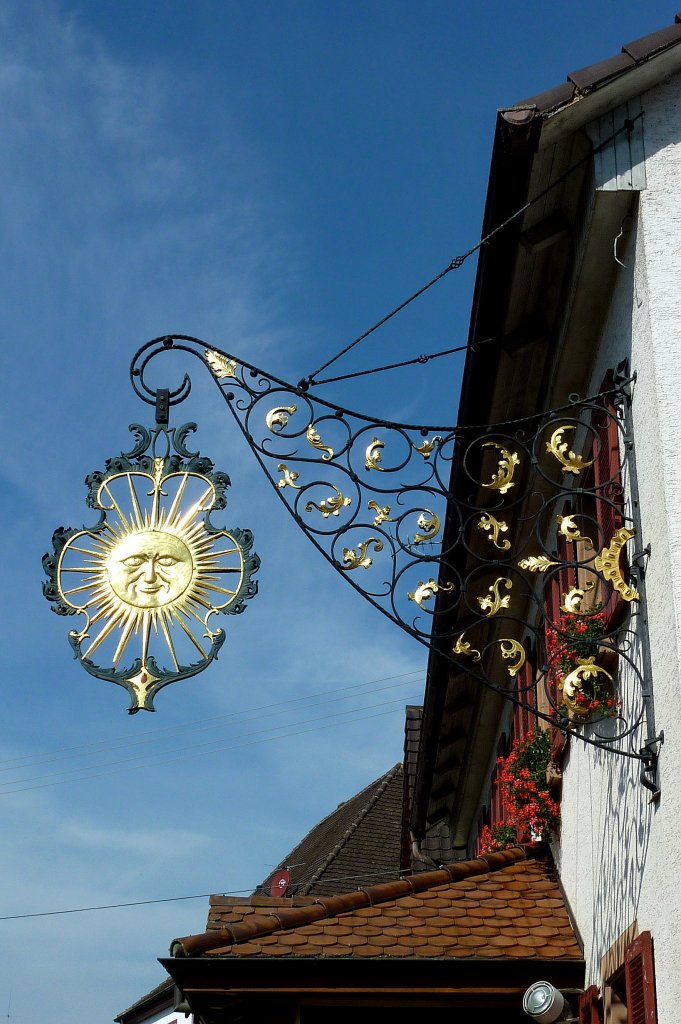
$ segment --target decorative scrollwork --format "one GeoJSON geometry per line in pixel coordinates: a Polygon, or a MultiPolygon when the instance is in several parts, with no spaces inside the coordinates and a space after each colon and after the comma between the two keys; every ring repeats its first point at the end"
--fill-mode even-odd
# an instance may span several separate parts
{"type": "Polygon", "coordinates": [[[310,423],[306,431],[306,437],[309,444],[314,448],[323,452],[322,457],[322,461],[329,461],[333,459],[334,455],[334,450],[330,447],[324,444],[319,433],[316,429],[314,423],[310,423]]]}
{"type": "MultiPolygon", "coordinates": [[[[641,746],[640,726],[650,705],[643,679],[640,633],[644,620],[636,604],[637,592],[623,581],[620,565],[621,548],[634,533],[633,478],[619,473],[629,454],[632,425],[626,382],[586,399],[565,395],[565,406],[507,423],[455,426],[393,423],[345,409],[325,399],[313,387],[292,384],[198,341],[177,336],[148,343],[137,356],[130,376],[137,395],[153,406],[157,394],[144,380],[151,357],[172,347],[200,360],[208,368],[233,419],[285,507],[318,550],[373,605],[420,642],[471,675],[485,689],[526,702],[533,688],[509,689],[505,668],[518,676],[524,650],[536,652],[536,667],[548,666],[533,682],[546,690],[544,703],[533,709],[540,719],[563,715],[557,696],[560,661],[617,655],[618,672],[627,671],[626,692],[638,692],[640,706],[616,717],[617,725],[593,741],[638,757],[641,746]],[[615,619],[604,614],[593,597],[610,584],[628,600],[615,619]],[[587,470],[600,455],[612,453],[611,481],[598,484],[587,470]],[[594,549],[614,506],[627,533],[605,538],[599,555],[594,549]],[[302,428],[291,431],[290,417],[295,409],[302,428]],[[562,595],[559,610],[552,598],[558,586],[562,595]],[[509,638],[523,636],[523,653],[509,638]],[[415,605],[434,619],[425,624],[415,605]],[[582,546],[565,555],[565,544],[582,546]],[[612,448],[613,430],[621,442],[612,448]]],[[[186,377],[170,394],[171,406],[183,400],[191,385],[186,377]]],[[[560,728],[578,735],[563,719],[560,728]]]]}
{"type": "Polygon", "coordinates": [[[617,592],[628,602],[640,600],[640,594],[624,581],[619,564],[620,554],[625,545],[635,536],[635,530],[622,527],[615,534],[609,545],[603,549],[599,555],[594,559],[594,565],[597,571],[601,572],[605,579],[609,580],[617,592]]]}
{"type": "Polygon", "coordinates": [[[515,469],[520,463],[520,459],[516,451],[511,451],[501,444],[497,442],[485,442],[482,447],[485,448],[495,448],[500,451],[501,456],[498,463],[499,471],[492,476],[492,481],[481,486],[490,489],[497,490],[502,495],[507,493],[509,489],[515,486],[513,479],[515,469]]]}
{"type": "Polygon", "coordinates": [[[450,583],[438,585],[435,580],[431,577],[428,581],[424,582],[419,581],[416,591],[407,593],[408,599],[414,602],[422,609],[424,602],[430,601],[438,592],[450,592],[454,590],[454,585],[450,583]]]}
{"type": "Polygon", "coordinates": [[[382,457],[382,453],[385,446],[384,442],[375,436],[370,444],[366,449],[365,458],[365,468],[368,470],[384,471],[381,465],[382,457]]]}
{"type": "Polygon", "coordinates": [[[561,464],[563,473],[570,473],[577,475],[594,463],[595,459],[586,462],[582,456],[569,449],[569,443],[563,440],[563,434],[567,431],[575,431],[575,426],[563,424],[555,429],[546,445],[546,450],[554,456],[561,464]]]}
{"type": "Polygon", "coordinates": [[[305,511],[309,513],[315,510],[319,511],[325,520],[331,515],[337,517],[342,509],[352,504],[352,500],[349,496],[344,496],[338,488],[333,485],[336,493],[318,503],[309,500],[305,506],[305,511]]]}
{"type": "Polygon", "coordinates": [[[218,380],[236,377],[237,364],[236,360],[225,356],[224,354],[213,350],[205,350],[205,358],[214,375],[218,380]]]}
{"type": "Polygon", "coordinates": [[[297,407],[295,404],[290,406],[278,406],[268,411],[265,418],[267,428],[273,433],[280,431],[286,427],[289,421],[289,417],[296,412],[297,407]]]}
{"type": "Polygon", "coordinates": [[[279,472],[283,474],[282,478],[276,482],[277,488],[281,489],[287,486],[296,489],[301,489],[301,485],[299,485],[295,482],[299,479],[299,473],[296,471],[290,470],[285,463],[280,463],[277,467],[279,472]]]}
{"type": "Polygon", "coordinates": [[[577,525],[574,520],[574,515],[556,516],[559,526],[559,534],[572,542],[583,542],[587,550],[593,550],[593,544],[590,538],[581,534],[577,525]]]}
{"type": "Polygon", "coordinates": [[[498,614],[500,610],[509,608],[510,604],[510,593],[503,596],[500,595],[500,586],[503,584],[507,590],[511,590],[513,585],[511,580],[500,576],[488,589],[491,596],[478,597],[477,601],[480,607],[486,614],[490,618],[498,614]]]}
{"type": "Polygon", "coordinates": [[[506,539],[499,541],[499,534],[508,532],[508,526],[506,522],[502,520],[498,520],[489,513],[485,513],[479,520],[477,524],[478,529],[491,531],[487,535],[488,539],[493,542],[494,546],[503,551],[507,551],[511,548],[511,544],[510,540],[506,539]]]}
{"type": "Polygon", "coordinates": [[[457,639],[452,649],[452,655],[457,656],[471,656],[474,662],[479,662],[481,659],[481,653],[479,650],[472,648],[471,643],[467,641],[464,641],[464,634],[462,633],[457,639]]]}
{"type": "Polygon", "coordinates": [[[343,548],[343,570],[348,571],[354,570],[360,568],[368,569],[372,564],[374,560],[366,554],[370,545],[373,545],[375,553],[383,551],[383,543],[380,539],[371,537],[365,541],[360,542],[357,549],[343,548]]]}
{"type": "Polygon", "coordinates": [[[418,545],[432,540],[436,537],[440,530],[440,520],[436,513],[426,509],[420,515],[417,521],[417,525],[420,532],[416,532],[414,536],[414,544],[418,545]]]}
{"type": "Polygon", "coordinates": [[[510,676],[515,677],[526,662],[526,653],[522,644],[513,639],[502,639],[498,641],[500,646],[503,659],[508,660],[515,658],[517,659],[514,664],[508,666],[508,672],[510,676]]]}

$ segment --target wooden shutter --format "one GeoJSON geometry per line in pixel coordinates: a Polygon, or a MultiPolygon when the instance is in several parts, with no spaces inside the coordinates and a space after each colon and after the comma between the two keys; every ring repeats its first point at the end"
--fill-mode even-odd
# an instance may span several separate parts
{"type": "Polygon", "coordinates": [[[526,661],[516,677],[515,689],[518,697],[522,702],[524,706],[514,705],[513,717],[511,727],[511,741],[521,739],[533,732],[536,724],[536,719],[532,709],[535,703],[533,686],[534,680],[534,668],[531,657],[526,656],[526,661]]]}
{"type": "MultiPolygon", "coordinates": [[[[489,801],[490,813],[490,826],[494,826],[500,824],[504,818],[504,801],[500,783],[500,778],[502,765],[495,763],[490,784],[490,797],[489,801]]],[[[497,752],[497,758],[504,757],[506,753],[506,739],[503,734],[499,742],[497,752]]]]}
{"type": "MultiPolygon", "coordinates": [[[[622,487],[619,442],[619,431],[616,415],[616,408],[610,395],[603,399],[604,411],[595,415],[592,425],[597,435],[594,445],[595,461],[593,467],[594,485],[599,498],[605,499],[596,501],[596,517],[602,533],[603,546],[607,546],[616,532],[624,524],[621,509],[623,492],[622,487]],[[607,501],[613,501],[615,505],[610,505],[607,501]]],[[[601,392],[611,389],[613,385],[613,371],[608,371],[600,387],[601,392]]]]}
{"type": "Polygon", "coordinates": [[[640,934],[626,950],[624,962],[627,1005],[628,1024],[656,1024],[657,1020],[655,991],[653,950],[651,933],[647,931],[640,934]]]}
{"type": "Polygon", "coordinates": [[[591,986],[579,997],[578,1006],[578,1016],[579,1024],[602,1024],[602,1018],[600,1008],[599,992],[597,986],[591,986]]]}

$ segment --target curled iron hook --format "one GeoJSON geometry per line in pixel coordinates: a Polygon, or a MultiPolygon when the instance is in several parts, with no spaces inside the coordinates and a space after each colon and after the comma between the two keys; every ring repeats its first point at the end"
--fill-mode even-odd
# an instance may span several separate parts
{"type": "MultiPolygon", "coordinates": [[[[148,386],[144,379],[144,373],[149,363],[161,352],[174,347],[175,338],[170,336],[161,336],[147,343],[138,350],[133,357],[130,368],[130,379],[133,390],[142,401],[150,405],[157,405],[158,401],[159,391],[167,389],[154,389],[148,386]]],[[[168,390],[168,403],[169,407],[179,404],[187,398],[191,391],[192,384],[189,376],[186,372],[181,383],[175,390],[168,390]]]]}

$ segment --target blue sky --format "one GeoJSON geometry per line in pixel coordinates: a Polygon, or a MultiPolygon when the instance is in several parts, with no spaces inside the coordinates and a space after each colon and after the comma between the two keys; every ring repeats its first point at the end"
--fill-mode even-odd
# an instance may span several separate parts
{"type": "MultiPolygon", "coordinates": [[[[0,917],[253,887],[318,818],[401,759],[404,704],[422,697],[424,653],[344,586],[290,523],[228,420],[210,381],[198,376],[184,418],[199,420],[198,446],[233,478],[227,522],[253,529],[262,563],[259,595],[231,628],[219,663],[198,678],[161,691],[155,715],[126,716],[124,691],[89,677],[71,660],[65,627],[40,596],[41,560],[55,527],[87,521],[83,477],[128,443],[127,423],[147,418],[126,379],[135,348],[165,331],[195,334],[292,382],[309,372],[478,240],[496,110],[565,79],[567,72],[618,52],[622,44],[674,20],[667,4],[412,3],[212,2],[39,2],[6,0],[0,7],[0,255],[4,281],[0,318],[2,349],[3,730],[0,739],[0,917]]],[[[1,922],[0,1011],[19,1024],[45,1019],[65,1024],[85,1009],[91,1021],[108,1021],[162,978],[158,963],[172,937],[205,928],[206,900],[1,922]]],[[[346,372],[451,346],[466,338],[474,269],[472,260],[337,365],[346,372]]],[[[460,362],[455,359],[326,389],[328,398],[380,416],[415,421],[455,421],[460,362]]]]}

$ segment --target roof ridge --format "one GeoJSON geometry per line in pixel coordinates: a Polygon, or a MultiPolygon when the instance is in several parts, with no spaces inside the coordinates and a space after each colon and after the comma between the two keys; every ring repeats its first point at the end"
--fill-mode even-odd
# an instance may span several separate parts
{"type": "Polygon", "coordinates": [[[369,907],[433,888],[437,886],[499,871],[520,861],[531,859],[538,854],[533,848],[517,846],[508,850],[493,852],[471,860],[451,862],[439,869],[407,876],[393,882],[381,883],[336,896],[318,897],[309,907],[283,908],[264,914],[254,914],[240,922],[202,933],[172,940],[170,951],[172,957],[183,957],[200,955],[225,946],[236,945],[277,931],[300,927],[328,917],[333,917],[352,910],[369,907]]]}
{"type": "MultiPolygon", "coordinates": [[[[305,895],[309,893],[312,886],[316,884],[340,853],[350,838],[386,791],[398,772],[402,767],[402,763],[398,762],[395,766],[381,777],[382,781],[373,794],[366,806],[361,809],[356,819],[346,830],[341,839],[327,856],[318,869],[300,889],[300,894],[305,895]]],[[[380,780],[376,780],[365,789],[368,789],[380,780]]]]}

